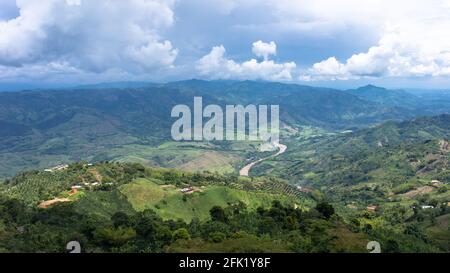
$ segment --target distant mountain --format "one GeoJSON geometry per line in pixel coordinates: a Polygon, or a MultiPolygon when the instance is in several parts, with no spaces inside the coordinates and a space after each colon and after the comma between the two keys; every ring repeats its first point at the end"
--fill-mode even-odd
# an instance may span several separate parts
{"type": "Polygon", "coordinates": [[[374,102],[380,105],[404,109],[415,115],[434,115],[444,113],[450,113],[450,93],[443,91],[424,90],[420,91],[391,90],[371,85],[365,86],[357,89],[347,90],[345,92],[352,94],[364,100],[374,102]]]}
{"type": "MultiPolygon", "coordinates": [[[[44,168],[64,162],[71,162],[84,159],[96,161],[130,158],[147,164],[151,162],[160,165],[175,158],[171,156],[149,159],[148,154],[139,151],[170,141],[170,129],[174,119],[170,117],[172,107],[178,104],[193,105],[193,96],[203,96],[204,105],[211,104],[225,105],[230,104],[257,104],[280,105],[280,117],[282,122],[294,127],[308,125],[333,130],[355,129],[373,125],[389,120],[401,120],[413,118],[417,113],[404,108],[374,102],[340,90],[269,82],[245,81],[211,81],[192,80],[163,84],[139,83],[114,83],[59,90],[8,92],[0,94],[0,177],[6,177],[31,168],[44,168]],[[129,152],[128,148],[132,149],[134,153],[129,152]]],[[[178,163],[184,164],[187,158],[178,163]]]]}
{"type": "Polygon", "coordinates": [[[110,82],[78,85],[76,84],[58,84],[36,83],[0,83],[0,92],[24,91],[28,91],[32,90],[36,91],[41,90],[59,90],[82,89],[111,89],[118,88],[116,89],[135,88],[147,88],[155,86],[160,85],[160,84],[150,82],[128,81],[124,81],[122,82],[110,82]]]}
{"type": "Polygon", "coordinates": [[[153,87],[158,85],[158,84],[150,82],[131,82],[125,81],[127,82],[114,82],[102,83],[86,85],[81,85],[73,87],[72,89],[122,89],[141,88],[148,88],[153,87]]]}
{"type": "Polygon", "coordinates": [[[390,90],[372,85],[369,85],[351,90],[346,90],[346,92],[357,96],[368,101],[376,102],[382,105],[403,107],[404,108],[412,108],[416,107],[419,102],[418,100],[419,98],[405,91],[401,90],[390,90]]]}
{"type": "Polygon", "coordinates": [[[433,96],[438,95],[444,95],[449,96],[450,94],[450,89],[429,89],[411,88],[406,88],[405,91],[418,97],[425,96],[429,96],[429,95],[433,96]]]}
{"type": "Polygon", "coordinates": [[[170,129],[173,122],[170,116],[172,107],[178,104],[192,104],[194,99],[189,95],[185,95],[177,90],[166,88],[147,88],[145,89],[90,89],[47,91],[32,91],[0,93],[0,177],[5,177],[34,166],[44,168],[64,162],[69,162],[85,159],[106,160],[111,159],[105,153],[127,145],[137,144],[153,146],[168,140],[170,136],[170,129]]]}
{"type": "Polygon", "coordinates": [[[387,120],[400,120],[410,118],[414,116],[405,109],[387,106],[359,98],[358,96],[334,89],[305,86],[294,84],[286,84],[270,82],[244,81],[239,82],[233,81],[213,81],[192,80],[166,84],[166,86],[188,91],[194,91],[211,95],[232,104],[274,104],[280,106],[281,115],[281,119],[286,122],[296,124],[305,124],[330,128],[335,129],[342,129],[354,127],[360,127],[381,122],[387,120]]]}

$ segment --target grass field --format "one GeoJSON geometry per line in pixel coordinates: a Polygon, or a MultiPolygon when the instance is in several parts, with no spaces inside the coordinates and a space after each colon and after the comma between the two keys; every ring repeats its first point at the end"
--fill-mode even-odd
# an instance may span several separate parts
{"type": "Polygon", "coordinates": [[[240,201],[246,204],[248,209],[255,209],[259,206],[269,207],[273,200],[279,200],[285,203],[291,203],[293,202],[289,197],[261,192],[252,192],[230,188],[223,186],[207,186],[198,190],[200,191],[185,195],[181,193],[180,190],[172,186],[160,185],[152,181],[145,179],[138,179],[132,183],[121,186],[120,191],[127,197],[133,208],[139,211],[147,209],[152,209],[165,219],[181,219],[188,221],[195,217],[206,220],[209,216],[209,211],[212,207],[217,205],[225,207],[229,205],[240,201]]]}

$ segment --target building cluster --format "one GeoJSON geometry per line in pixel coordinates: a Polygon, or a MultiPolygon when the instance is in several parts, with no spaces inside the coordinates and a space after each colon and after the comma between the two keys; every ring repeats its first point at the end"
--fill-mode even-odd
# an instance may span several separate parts
{"type": "Polygon", "coordinates": [[[58,165],[49,169],[46,169],[43,171],[48,172],[52,172],[65,170],[70,166],[67,164],[62,164],[58,165]]]}

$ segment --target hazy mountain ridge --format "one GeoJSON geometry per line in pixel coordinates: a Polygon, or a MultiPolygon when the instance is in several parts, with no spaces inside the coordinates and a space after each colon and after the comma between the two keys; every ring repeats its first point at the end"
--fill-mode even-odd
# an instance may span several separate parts
{"type": "Polygon", "coordinates": [[[257,104],[271,104],[280,105],[281,116],[281,120],[291,123],[312,125],[334,129],[340,129],[352,127],[361,127],[391,119],[398,120],[410,118],[414,116],[405,109],[400,109],[397,107],[389,107],[365,100],[361,99],[356,96],[336,89],[306,86],[294,84],[287,84],[272,82],[264,82],[244,81],[240,82],[232,81],[211,81],[192,80],[180,82],[170,83],[167,86],[172,86],[181,90],[197,91],[203,94],[210,94],[220,98],[228,103],[257,104]]]}
{"type": "Polygon", "coordinates": [[[415,115],[434,115],[442,113],[449,113],[450,109],[450,93],[443,91],[439,92],[431,90],[420,92],[410,92],[400,89],[388,89],[371,85],[366,86],[355,89],[346,90],[345,92],[355,95],[362,99],[391,107],[396,107],[409,110],[415,115]]]}
{"type": "MultiPolygon", "coordinates": [[[[89,89],[72,89],[41,91],[28,91],[0,93],[0,163],[0,177],[7,177],[23,170],[49,167],[64,162],[71,162],[81,160],[111,160],[129,157],[127,146],[153,147],[170,139],[170,128],[174,120],[170,116],[171,108],[178,104],[193,105],[193,96],[202,96],[204,105],[211,104],[218,104],[222,106],[226,104],[279,104],[281,110],[280,117],[282,122],[293,127],[308,125],[325,128],[329,130],[339,130],[359,128],[383,122],[387,120],[401,120],[413,118],[416,112],[397,106],[391,106],[367,100],[340,90],[269,82],[241,81],[211,81],[191,80],[164,84],[134,83],[138,85],[152,85],[144,88],[128,88],[130,83],[99,84],[89,89]],[[110,86],[120,87],[124,88],[110,88],[110,86]]],[[[155,161],[144,156],[141,161],[155,161]]]]}

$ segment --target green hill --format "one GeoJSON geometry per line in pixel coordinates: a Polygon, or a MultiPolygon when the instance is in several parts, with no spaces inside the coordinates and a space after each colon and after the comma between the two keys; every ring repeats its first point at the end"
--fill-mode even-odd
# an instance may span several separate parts
{"type": "Polygon", "coordinates": [[[141,179],[132,183],[122,186],[120,190],[128,199],[134,208],[138,211],[143,211],[147,209],[151,209],[155,211],[164,219],[182,219],[189,222],[194,218],[198,218],[205,221],[209,216],[209,210],[214,206],[218,205],[224,207],[241,202],[248,208],[254,210],[258,207],[269,207],[273,200],[280,200],[285,204],[293,204],[295,201],[286,196],[279,194],[273,194],[262,192],[256,192],[248,191],[222,186],[214,186],[199,188],[197,192],[187,195],[181,193],[180,189],[166,185],[159,185],[154,182],[145,179],[141,179]]]}
{"type": "Polygon", "coordinates": [[[201,148],[182,150],[175,154],[170,150],[171,146],[170,128],[174,120],[170,115],[172,107],[178,104],[193,105],[193,96],[202,96],[204,104],[273,104],[280,105],[280,116],[282,123],[295,128],[302,126],[320,127],[330,130],[358,128],[390,120],[399,120],[413,117],[414,113],[398,107],[393,107],[363,99],[349,93],[333,89],[276,83],[248,81],[204,81],[193,80],[164,84],[110,84],[72,89],[13,92],[0,93],[0,178],[10,177],[20,172],[37,168],[43,169],[62,163],[76,162],[81,160],[92,161],[124,161],[139,162],[150,166],[173,167],[183,167],[186,162],[210,156],[217,164],[202,166],[202,170],[217,170],[223,173],[231,173],[247,155],[233,149],[225,150],[221,147],[211,147],[211,151],[223,150],[213,155],[201,152],[201,148]],[[218,165],[226,165],[221,170],[218,165]]]}
{"type": "Polygon", "coordinates": [[[77,208],[86,213],[96,213],[100,215],[109,216],[122,209],[128,210],[132,208],[137,211],[152,209],[164,219],[176,219],[180,218],[189,221],[195,217],[205,219],[208,215],[208,211],[215,205],[226,206],[236,203],[243,203],[250,209],[254,210],[260,206],[269,206],[273,200],[280,200],[284,204],[301,204],[306,207],[313,204],[312,200],[306,195],[299,193],[295,195],[283,195],[283,191],[266,185],[278,184],[288,186],[285,182],[268,180],[263,178],[253,181],[249,179],[224,176],[209,173],[201,174],[193,174],[175,170],[146,168],[139,164],[105,163],[99,163],[94,165],[83,163],[78,163],[68,166],[66,170],[48,172],[44,171],[32,171],[23,173],[7,181],[1,193],[9,198],[19,200],[28,206],[35,207],[43,201],[67,197],[67,191],[74,187],[82,187],[85,194],[75,200],[77,208]],[[192,188],[192,192],[186,194],[181,193],[182,188],[192,188]]]}
{"type": "Polygon", "coordinates": [[[34,171],[20,174],[1,187],[0,196],[0,252],[64,252],[66,243],[75,240],[81,243],[85,252],[311,252],[365,252],[365,245],[372,240],[391,245],[385,252],[440,252],[448,246],[442,240],[447,236],[442,227],[446,217],[437,219],[438,225],[424,222],[422,227],[407,225],[403,228],[377,224],[377,218],[367,218],[357,215],[341,217],[329,203],[315,200],[311,194],[296,191],[283,181],[271,178],[240,179],[236,177],[211,174],[193,174],[174,170],[146,168],[139,164],[105,163],[94,164],[76,163],[64,170],[49,172],[34,171]],[[83,185],[81,189],[69,191],[71,186],[83,185]],[[189,192],[182,193],[187,187],[189,192]]]}
{"type": "MultiPolygon", "coordinates": [[[[360,228],[367,225],[374,229],[389,227],[402,231],[410,225],[424,226],[421,232],[430,240],[442,245],[442,239],[450,235],[447,227],[442,227],[437,219],[442,219],[450,212],[450,193],[449,189],[450,177],[449,167],[450,157],[449,141],[450,135],[450,114],[433,117],[421,118],[410,121],[398,123],[390,122],[382,125],[352,133],[345,133],[336,135],[293,140],[287,143],[289,150],[276,161],[265,162],[255,168],[254,175],[268,174],[281,177],[291,182],[321,193],[336,206],[339,212],[349,218],[355,217],[360,228]]],[[[449,249],[450,245],[446,244],[444,249],[449,249]]]]}
{"type": "MultiPolygon", "coordinates": [[[[260,179],[254,180],[208,174],[194,174],[164,169],[150,169],[138,164],[102,163],[94,164],[79,163],[70,165],[67,169],[50,172],[32,171],[18,175],[2,186],[0,193],[0,251],[13,252],[64,252],[66,240],[77,240],[82,243],[84,251],[103,252],[115,251],[124,252],[135,251],[156,252],[167,251],[172,252],[179,248],[179,244],[196,244],[190,251],[199,251],[212,246],[217,252],[228,251],[231,245],[223,245],[227,239],[233,241],[234,248],[233,252],[248,251],[272,251],[293,252],[298,247],[313,247],[302,242],[280,243],[293,239],[284,236],[283,230],[293,230],[298,229],[297,217],[308,210],[313,210],[314,202],[307,194],[288,195],[264,185],[274,183],[285,184],[281,181],[260,179]],[[52,203],[44,207],[45,199],[61,200],[69,196],[68,201],[52,203]],[[71,187],[83,185],[78,193],[68,192],[71,187]],[[180,189],[190,186],[194,192],[182,193],[180,189]],[[290,219],[287,227],[284,218],[290,219]],[[302,210],[293,208],[298,205],[302,210]]],[[[301,216],[313,223],[321,221],[319,211],[315,214],[301,216]]],[[[326,240],[330,239],[326,233],[309,235],[326,240]]],[[[330,223],[321,223],[328,229],[333,229],[334,225],[330,223]]]]}

